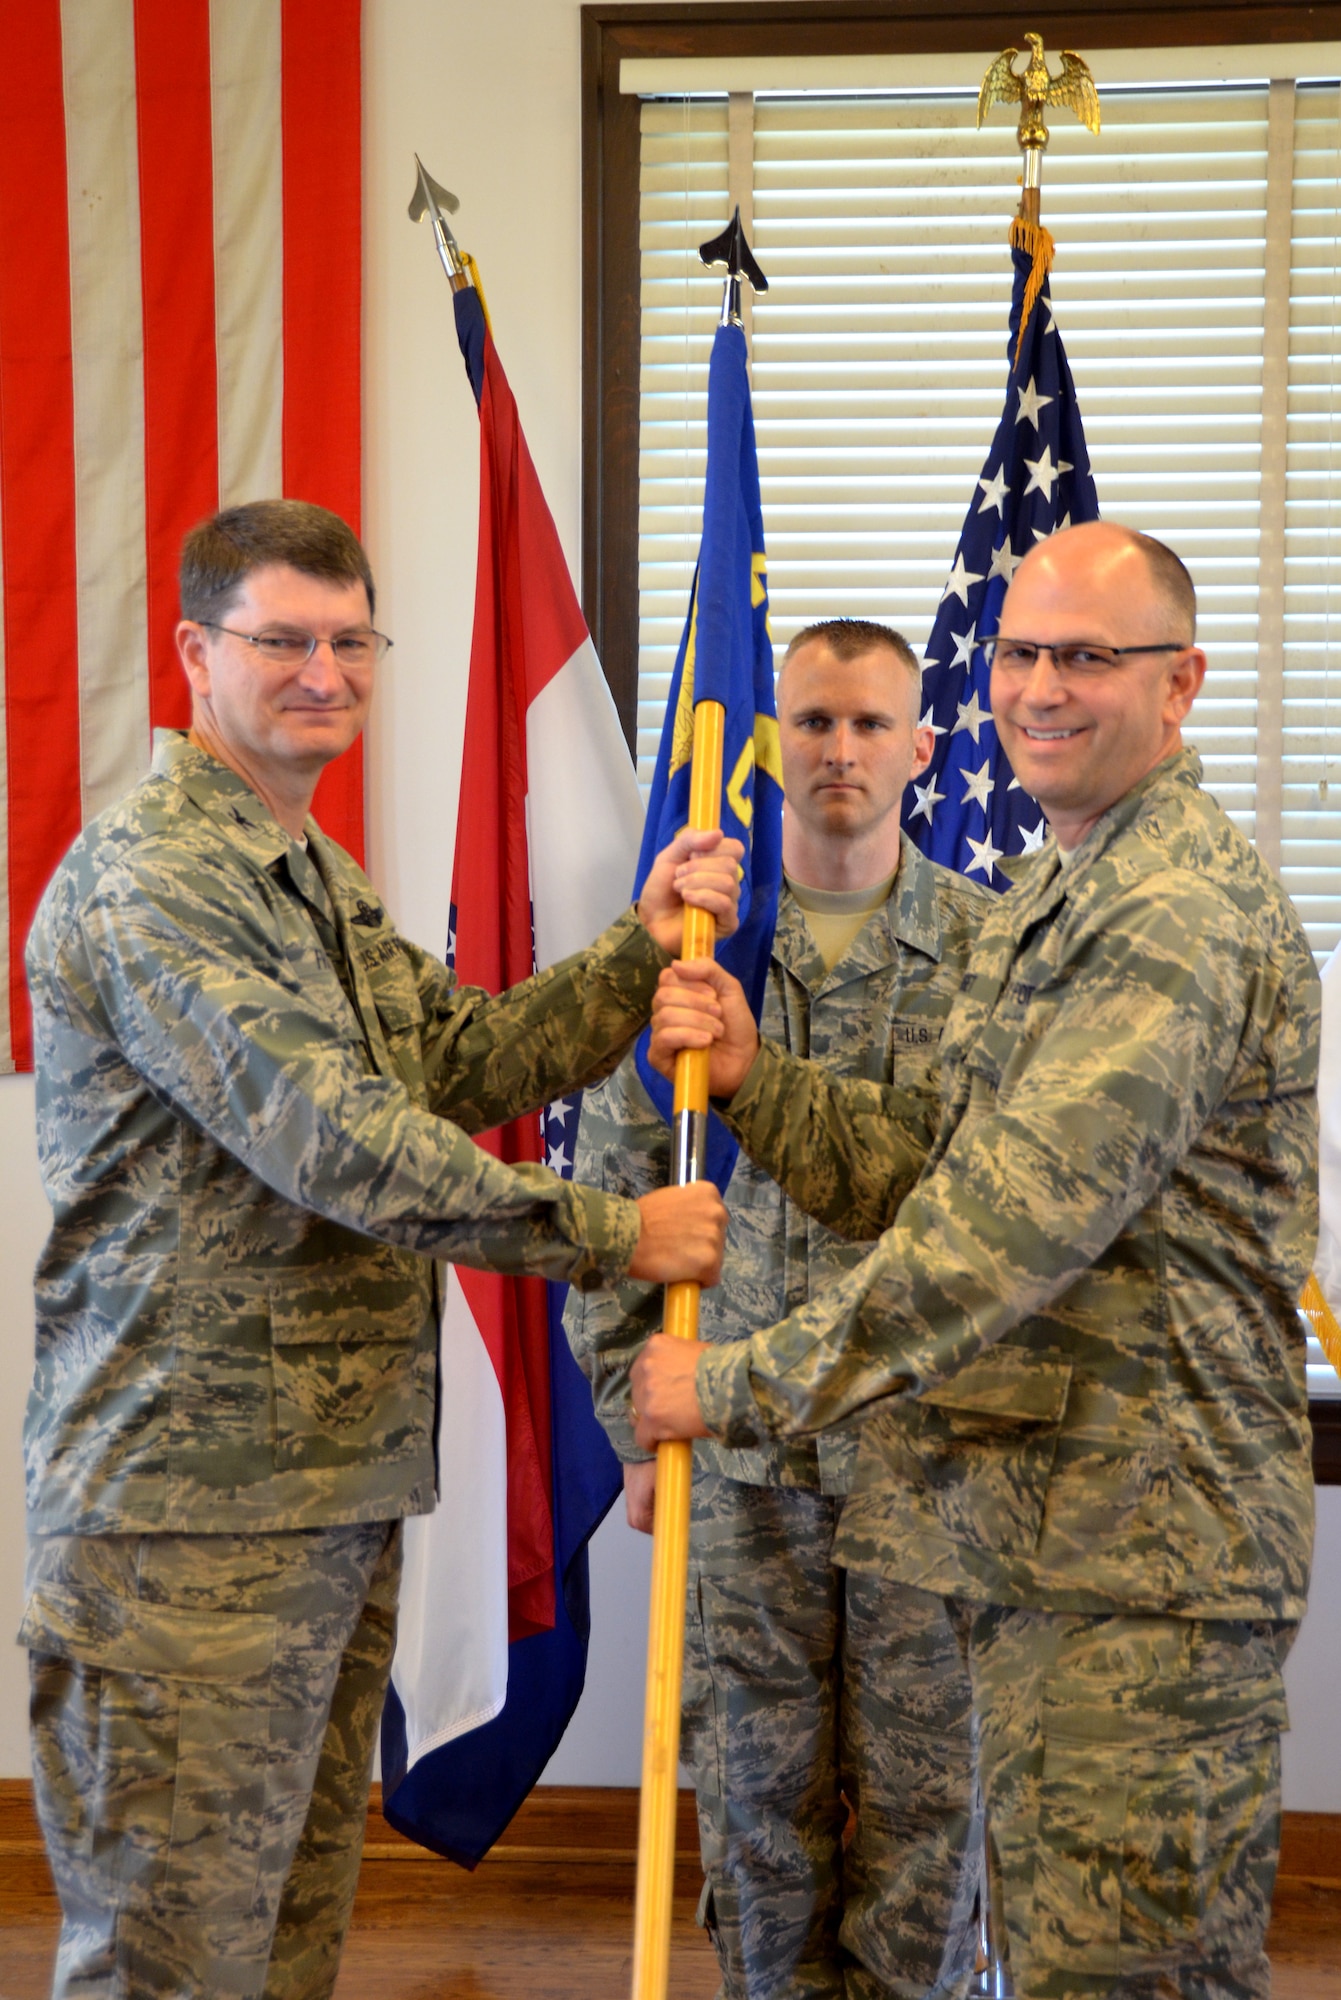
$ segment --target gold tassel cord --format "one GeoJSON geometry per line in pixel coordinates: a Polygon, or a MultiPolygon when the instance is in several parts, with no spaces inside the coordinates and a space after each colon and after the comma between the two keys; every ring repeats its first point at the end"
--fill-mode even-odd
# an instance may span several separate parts
{"type": "Polygon", "coordinates": [[[1307,1317],[1329,1363],[1336,1372],[1341,1376],[1341,1326],[1325,1298],[1315,1274],[1310,1273],[1299,1302],[1300,1309],[1307,1317]]]}
{"type": "Polygon", "coordinates": [[[492,339],[492,324],[476,261],[469,251],[461,251],[462,262],[465,267],[471,284],[477,293],[487,328],[492,339]]]}
{"type": "Polygon", "coordinates": [[[1032,268],[1026,286],[1015,354],[1015,364],[1019,360],[1025,332],[1033,309],[1052,267],[1055,245],[1050,232],[1040,223],[1034,223],[1017,214],[1010,224],[1009,236],[1011,247],[1023,250],[1032,257],[1032,268]]]}

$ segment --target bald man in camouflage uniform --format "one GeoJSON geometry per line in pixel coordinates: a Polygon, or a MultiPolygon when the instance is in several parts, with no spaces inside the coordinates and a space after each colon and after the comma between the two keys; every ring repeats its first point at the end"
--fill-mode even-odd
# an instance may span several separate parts
{"type": "Polygon", "coordinates": [[[897,1202],[908,1154],[898,1089],[842,1083],[758,1041],[739,998],[708,968],[705,987],[669,991],[656,1054],[723,1032],[711,1079],[741,1140],[810,1211],[856,1235],[885,1231],[866,1261],[790,1319],[731,1349],[651,1341],[633,1374],[643,1441],[707,1429],[733,1447],[805,1433],[871,1405],[839,1559],[944,1593],[955,1602],[978,1709],[989,1836],[1019,2000],[1265,2000],[1270,1974],[1263,1948],[1278,1849],[1281,1664],[1306,1602],[1313,1492],[1298,1295],[1315,1243],[1318,981],[1300,923],[1275,878],[1206,793],[1180,730],[1203,677],[1190,579],[1166,549],[1108,523],[1055,535],[1025,558],[1006,597],[992,668],[992,712],[1019,780],[1046,808],[1055,837],[989,914],[943,1040],[941,1127],[914,1194],[897,1202]]]}
{"type": "MultiPolygon", "coordinates": [[[[707,1443],[695,1453],[681,1753],[695,1775],[705,1881],[702,1915],[717,1948],[726,2000],[872,2000],[962,1993],[973,1968],[981,1847],[975,1799],[968,1682],[943,1600],[872,1573],[844,1572],[832,1559],[856,1457],[856,1431],[842,1427],[815,1439],[763,1440],[741,1451],[707,1443]],[[844,1849],[848,1800],[857,1809],[853,1837],[844,1849]]],[[[911,1142],[919,1158],[935,1130],[940,1032],[991,895],[923,858],[898,829],[904,789],[930,758],[931,732],[918,726],[920,669],[900,635],[862,620],[808,627],[791,642],[777,687],[784,788],[784,885],[762,1020],[767,1034],[836,1074],[896,1083],[920,1105],[921,1123],[911,1142]]],[[[742,1153],[726,1193],[731,1217],[721,1286],[701,1303],[700,1332],[707,1341],[737,1341],[799,1306],[860,1259],[861,1249],[807,1218],[742,1153]]],[[[611,1292],[573,1294],[565,1321],[573,1350],[593,1381],[597,1409],[625,1465],[631,1522],[650,1528],[654,1465],[634,1442],[627,1371],[641,1342],[661,1322],[662,1294],[624,1283],[611,1292]]],[[[629,1061],[584,1103],[576,1173],[629,1196],[666,1183],[669,1131],[629,1061]]]]}
{"type": "Polygon", "coordinates": [[[79,838],[44,896],[29,944],[40,1161],[54,1220],[37,1272],[37,1362],[25,1429],[31,1559],[22,1640],[31,1650],[35,1794],[64,1914],[54,1991],[69,1996],[318,1996],[331,1992],[357,1877],[374,1743],[394,1640],[402,1519],[433,1507],[437,1258],[597,1285],[663,1262],[714,1279],[726,1217],[714,1190],[689,1208],[648,1207],[494,1160],[469,1137],[608,1072],[643,1019],[685,895],[727,918],[734,856],[690,851],[659,858],[653,893],[583,953],[496,999],[458,986],[449,970],[397,934],[372,884],[307,814],[319,771],[360,733],[380,652],[367,559],[343,521],[295,501],[231,508],[187,537],[177,640],[192,692],[192,735],[161,737],[150,776],[79,838]]]}

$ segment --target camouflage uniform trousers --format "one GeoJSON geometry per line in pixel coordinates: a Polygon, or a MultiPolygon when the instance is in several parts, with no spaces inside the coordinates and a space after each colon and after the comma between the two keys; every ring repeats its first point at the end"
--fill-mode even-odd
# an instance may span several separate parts
{"type": "Polygon", "coordinates": [[[722,1970],[721,2000],[919,2000],[965,1993],[974,1963],[974,1916],[982,1858],[967,1677],[945,1600],[889,1581],[835,1567],[830,1551],[843,1500],[797,1486],[751,1486],[698,1467],[694,1479],[683,1705],[683,1756],[695,1775],[705,1889],[702,1909],[722,1970]],[[855,1830],[844,1848],[847,1801],[855,1808],[855,1830]]]}
{"type": "Polygon", "coordinates": [[[979,1724],[994,1914],[1003,1909],[1016,2000],[1268,2000],[1271,1976],[1263,1947],[1279,1847],[1280,1776],[1279,1733],[1287,1717],[1280,1667],[1296,1629],[1290,1625],[1161,1617],[1068,1615],[1002,1607],[953,1607],[959,1612],[979,1724]]]}
{"type": "Polygon", "coordinates": [[[28,1608],[21,1639],[31,1650],[31,1722],[36,1801],[64,1915],[53,1992],[56,2000],[261,2000],[315,2000],[332,1992],[357,1881],[376,1734],[393,1651],[402,1541],[400,1524],[384,1522],[273,1534],[38,1537],[30,1543],[28,1608]]]}

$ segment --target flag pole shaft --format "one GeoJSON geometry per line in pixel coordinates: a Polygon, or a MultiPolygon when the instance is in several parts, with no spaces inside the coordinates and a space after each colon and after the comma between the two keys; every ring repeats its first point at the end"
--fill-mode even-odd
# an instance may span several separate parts
{"type": "MultiPolygon", "coordinates": [[[[632,1988],[633,2000],[665,2000],[668,1982],[676,1835],[681,1688],[689,1532],[692,1444],[675,1440],[658,1446],[640,1808],[632,1988]]],[[[684,1050],[677,1056],[673,1100],[674,1185],[700,1178],[708,1103],[709,1052],[684,1050]]],[[[689,824],[694,830],[719,827],[726,709],[720,703],[704,701],[695,705],[689,824]]],[[[697,1338],[699,1286],[691,1281],[666,1287],[665,1332],[689,1340],[697,1338]]],[[[715,922],[709,913],[686,907],[681,957],[710,956],[715,944],[715,922]]]]}

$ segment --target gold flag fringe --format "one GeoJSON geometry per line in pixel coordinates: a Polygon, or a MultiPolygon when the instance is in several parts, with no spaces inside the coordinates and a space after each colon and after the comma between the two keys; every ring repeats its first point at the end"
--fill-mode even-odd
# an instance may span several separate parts
{"type": "Polygon", "coordinates": [[[1341,1376],[1341,1327],[1322,1292],[1316,1276],[1311,1272],[1299,1300],[1300,1308],[1308,1319],[1329,1363],[1336,1372],[1341,1376]]]}
{"type": "Polygon", "coordinates": [[[1025,250],[1033,260],[1031,273],[1027,281],[1014,361],[1018,363],[1025,332],[1034,306],[1052,265],[1054,253],[1054,240],[1046,228],[1018,215],[1011,221],[1009,235],[1011,247],[1025,250]]]}
{"type": "Polygon", "coordinates": [[[472,254],[467,251],[461,251],[461,258],[473,287],[477,292],[487,328],[492,339],[492,326],[486,299],[480,278],[477,264],[472,254]]]}

